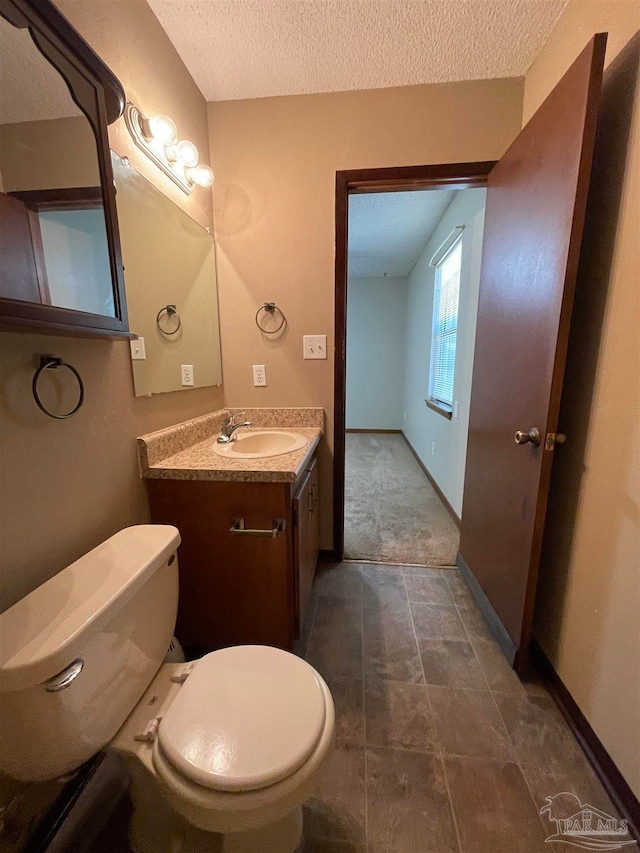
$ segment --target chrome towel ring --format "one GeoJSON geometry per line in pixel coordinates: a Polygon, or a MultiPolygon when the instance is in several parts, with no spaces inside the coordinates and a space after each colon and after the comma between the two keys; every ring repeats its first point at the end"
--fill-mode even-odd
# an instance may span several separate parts
{"type": "Polygon", "coordinates": [[[56,419],[67,419],[76,413],[82,407],[84,400],[84,387],[82,379],[79,373],[73,366],[66,362],[62,358],[49,354],[42,354],[40,357],[40,364],[33,377],[32,384],[32,392],[36,403],[40,410],[50,417],[56,419]],[[79,396],[78,401],[74,408],[65,414],[57,414],[50,411],[45,407],[40,398],[38,385],[41,376],[44,370],[54,370],[60,367],[64,367],[71,371],[78,383],[79,391],[79,396]]]}
{"type": "Polygon", "coordinates": [[[169,304],[161,308],[156,317],[156,323],[161,333],[167,336],[171,336],[177,334],[177,333],[181,327],[181,319],[175,304],[169,304]],[[168,318],[177,318],[177,326],[171,331],[162,328],[160,322],[161,316],[166,313],[168,318]]]}
{"type": "Polygon", "coordinates": [[[281,309],[273,302],[266,302],[256,311],[255,320],[257,326],[263,334],[274,335],[281,331],[287,322],[286,317],[281,309]],[[270,330],[266,329],[261,326],[259,318],[262,311],[271,317],[275,316],[276,311],[280,315],[281,321],[277,328],[270,330]]]}

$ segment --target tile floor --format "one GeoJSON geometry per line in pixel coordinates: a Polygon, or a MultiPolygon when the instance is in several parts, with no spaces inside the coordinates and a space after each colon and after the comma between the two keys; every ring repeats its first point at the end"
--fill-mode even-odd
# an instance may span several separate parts
{"type": "Polygon", "coordinates": [[[539,812],[546,798],[565,791],[613,815],[618,815],[545,687],[536,681],[522,682],[507,664],[457,570],[346,563],[320,568],[298,651],[326,678],[334,697],[337,713],[337,743],[333,764],[320,791],[305,807],[306,853],[532,853],[569,850],[565,844],[544,843],[555,830],[539,812]]]}
{"type": "MultiPolygon", "coordinates": [[[[331,688],[337,711],[337,743],[332,765],[318,793],[305,805],[305,839],[300,853],[569,853],[568,845],[544,843],[554,830],[538,812],[547,798],[566,791],[614,816],[618,815],[549,694],[537,681],[521,682],[507,664],[456,569],[432,569],[347,563],[319,568],[303,633],[296,651],[320,671],[331,688]]],[[[109,824],[92,853],[127,853],[125,815],[119,815],[109,824]]],[[[637,845],[623,848],[638,853],[637,845]]]]}

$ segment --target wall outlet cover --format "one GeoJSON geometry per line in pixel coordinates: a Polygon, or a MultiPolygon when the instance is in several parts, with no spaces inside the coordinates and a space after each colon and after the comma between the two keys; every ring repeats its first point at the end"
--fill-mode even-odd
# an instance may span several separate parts
{"type": "Polygon", "coordinates": [[[182,386],[194,386],[194,376],[193,365],[181,365],[182,386]]]}
{"type": "Polygon", "coordinates": [[[327,359],[327,352],[326,335],[303,335],[303,359],[327,359]]]}
{"type": "Polygon", "coordinates": [[[132,360],[146,360],[145,342],[143,336],[138,338],[130,341],[131,355],[132,360]]]}
{"type": "Polygon", "coordinates": [[[267,385],[266,370],[265,365],[253,365],[253,383],[255,387],[262,387],[267,385]]]}

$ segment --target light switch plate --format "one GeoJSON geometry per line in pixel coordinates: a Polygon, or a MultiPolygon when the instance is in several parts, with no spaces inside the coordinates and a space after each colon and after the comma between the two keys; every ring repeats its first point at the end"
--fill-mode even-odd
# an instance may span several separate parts
{"type": "Polygon", "coordinates": [[[303,359],[327,359],[327,352],[326,335],[303,335],[303,359]]]}
{"type": "Polygon", "coordinates": [[[130,341],[131,355],[132,360],[146,360],[145,342],[143,336],[138,338],[130,341]]]}
{"type": "Polygon", "coordinates": [[[194,378],[193,365],[181,365],[182,386],[194,386],[194,378]]]}
{"type": "Polygon", "coordinates": [[[459,401],[455,400],[453,403],[452,411],[453,417],[457,419],[459,416],[459,401]]]}
{"type": "Polygon", "coordinates": [[[265,365],[253,365],[253,383],[255,387],[261,387],[267,385],[266,373],[266,369],[265,365]]]}

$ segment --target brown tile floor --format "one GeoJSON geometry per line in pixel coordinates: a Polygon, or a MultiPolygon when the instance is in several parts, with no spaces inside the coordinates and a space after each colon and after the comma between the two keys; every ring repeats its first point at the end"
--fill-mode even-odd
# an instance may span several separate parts
{"type": "Polygon", "coordinates": [[[333,764],[320,790],[305,807],[305,853],[523,853],[569,850],[565,844],[544,843],[555,827],[538,813],[547,798],[564,791],[575,793],[579,799],[613,815],[618,815],[545,687],[534,680],[524,682],[511,670],[456,570],[346,563],[320,568],[298,651],[321,672],[331,688],[337,710],[337,741],[333,764]]]}
{"type": "MultiPolygon", "coordinates": [[[[337,709],[337,739],[332,765],[320,789],[305,807],[305,839],[301,853],[564,853],[573,848],[544,842],[554,827],[538,814],[546,799],[566,790],[581,800],[616,816],[615,810],[544,686],[534,681],[523,684],[506,663],[457,571],[348,563],[319,569],[298,652],[313,664],[328,681],[337,709]]],[[[128,853],[120,818],[107,827],[96,853],[128,853]]]]}

